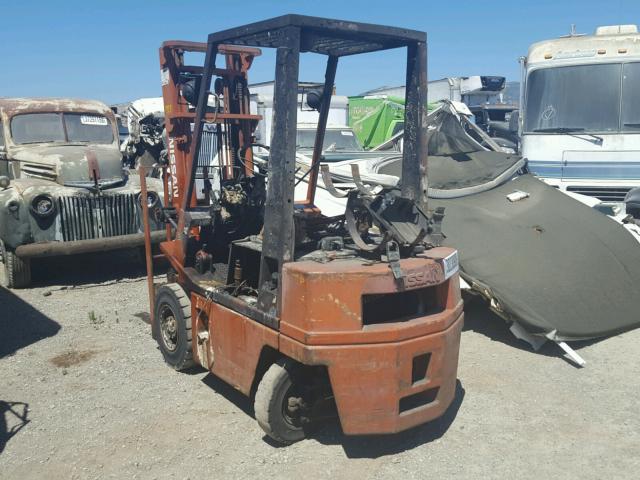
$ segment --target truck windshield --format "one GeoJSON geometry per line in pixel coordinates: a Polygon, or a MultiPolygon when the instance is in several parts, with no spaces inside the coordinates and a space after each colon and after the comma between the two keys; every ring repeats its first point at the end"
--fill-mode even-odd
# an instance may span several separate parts
{"type": "Polygon", "coordinates": [[[109,144],[113,142],[113,132],[111,122],[104,116],[91,113],[32,113],[30,114],[22,114],[14,116],[11,121],[11,134],[13,141],[17,144],[44,143],[48,142],[71,143],[88,143],[109,144]]]}
{"type": "MultiPolygon", "coordinates": [[[[358,142],[352,130],[348,129],[326,129],[323,147],[323,151],[331,152],[332,151],[363,151],[362,147],[358,142]]],[[[316,130],[307,129],[309,130],[297,130],[297,137],[296,148],[302,150],[312,150],[315,142],[316,130]]]]}

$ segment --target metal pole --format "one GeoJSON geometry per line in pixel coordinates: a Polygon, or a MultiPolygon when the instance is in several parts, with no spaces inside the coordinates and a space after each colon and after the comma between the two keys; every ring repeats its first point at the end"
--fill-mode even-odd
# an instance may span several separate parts
{"type": "Polygon", "coordinates": [[[279,314],[281,287],[279,283],[279,276],[283,264],[292,260],[294,255],[294,224],[293,217],[294,209],[295,167],[296,149],[298,81],[300,44],[300,32],[298,28],[288,26],[282,34],[287,43],[277,48],[272,129],[269,159],[269,165],[259,280],[258,307],[265,312],[279,314]],[[271,286],[274,280],[278,283],[276,292],[271,286]]]}
{"type": "MultiPolygon", "coordinates": [[[[215,61],[218,45],[209,43],[207,50],[204,69],[201,81],[192,137],[191,148],[187,163],[187,168],[185,176],[187,183],[184,190],[176,235],[177,238],[182,238],[186,235],[185,228],[185,213],[190,207],[194,189],[195,177],[201,143],[202,131],[202,126],[206,112],[212,75],[215,68],[215,61]]],[[[186,249],[187,242],[183,241],[183,249],[186,249]]]]}
{"type": "Polygon", "coordinates": [[[415,201],[418,206],[426,212],[428,188],[427,169],[428,157],[426,120],[427,116],[427,55],[426,42],[417,42],[408,46],[407,55],[404,144],[402,168],[402,195],[415,201]]]}
{"type": "Polygon", "coordinates": [[[146,168],[140,164],[138,168],[139,172],[141,192],[140,199],[142,207],[144,234],[145,258],[146,263],[147,281],[149,300],[149,306],[150,322],[153,329],[154,321],[155,293],[152,252],[151,231],[149,223],[149,211],[147,199],[146,168]]]}
{"type": "Polygon", "coordinates": [[[338,60],[338,56],[329,56],[327,62],[325,77],[325,81],[322,94],[322,102],[320,108],[313,153],[312,157],[311,168],[308,180],[308,186],[305,204],[309,205],[313,205],[316,189],[318,175],[319,165],[323,147],[327,121],[330,107],[338,60]]]}

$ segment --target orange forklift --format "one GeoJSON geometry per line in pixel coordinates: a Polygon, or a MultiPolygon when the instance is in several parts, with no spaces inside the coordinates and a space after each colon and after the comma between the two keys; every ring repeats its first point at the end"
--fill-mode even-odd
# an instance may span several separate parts
{"type": "MultiPolygon", "coordinates": [[[[208,43],[168,41],[159,49],[167,136],[167,159],[163,168],[165,199],[162,211],[153,213],[165,220],[167,237],[159,248],[170,265],[165,285],[154,284],[149,224],[145,224],[148,281],[153,335],[167,363],[178,371],[200,365],[254,400],[255,417],[266,434],[285,445],[301,439],[334,403],[345,435],[396,433],[441,416],[454,399],[463,310],[459,287],[457,251],[440,246],[443,211],[427,209],[427,132],[423,125],[427,114],[426,33],[406,29],[296,15],[287,15],[208,35],[208,43]],[[322,161],[322,148],[338,61],[340,57],[403,47],[407,51],[405,133],[401,185],[397,188],[375,188],[362,182],[357,167],[353,169],[355,188],[338,191],[322,161]],[[262,48],[276,48],[273,124],[268,159],[255,154],[254,130],[261,117],[251,114],[247,73],[262,48]],[[296,162],[296,115],[302,95],[320,112],[311,164],[302,176],[296,162]],[[313,92],[299,94],[299,56],[305,51],[327,56],[324,87],[313,92]],[[326,217],[313,203],[320,176],[327,190],[346,197],[345,215],[326,217]],[[294,199],[295,185],[303,180],[308,184],[305,199],[294,199]],[[204,66],[188,65],[186,58],[204,52],[204,66]]],[[[142,201],[145,218],[150,214],[147,204],[142,201]]]]}

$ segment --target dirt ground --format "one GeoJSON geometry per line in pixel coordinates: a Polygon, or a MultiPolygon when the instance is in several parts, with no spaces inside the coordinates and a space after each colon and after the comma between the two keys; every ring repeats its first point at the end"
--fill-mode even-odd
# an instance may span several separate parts
{"type": "Polygon", "coordinates": [[[177,373],[165,366],[146,323],[148,306],[142,267],[129,252],[85,257],[74,257],[70,263],[49,259],[36,266],[34,289],[0,293],[0,479],[97,478],[297,478],[309,475],[315,478],[349,479],[372,478],[559,478],[568,479],[635,478],[640,468],[640,421],[638,395],[640,388],[640,330],[579,347],[579,353],[588,361],[587,367],[579,370],[563,359],[557,346],[547,345],[537,354],[511,336],[505,325],[477,301],[467,304],[460,358],[458,394],[445,418],[396,436],[353,438],[343,436],[336,421],[330,422],[310,439],[282,449],[266,439],[253,417],[249,400],[207,372],[177,373]]]}

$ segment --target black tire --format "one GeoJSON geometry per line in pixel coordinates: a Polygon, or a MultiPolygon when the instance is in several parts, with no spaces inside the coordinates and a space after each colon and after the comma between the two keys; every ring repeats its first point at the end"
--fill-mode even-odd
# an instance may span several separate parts
{"type": "Polygon", "coordinates": [[[304,439],[306,435],[301,421],[292,417],[288,412],[289,398],[296,396],[296,377],[300,370],[300,365],[289,359],[280,359],[269,368],[261,380],[257,388],[254,404],[255,417],[258,423],[268,436],[281,444],[290,444],[304,439]]]}
{"type": "Polygon", "coordinates": [[[14,252],[6,250],[4,244],[0,242],[0,252],[2,257],[2,261],[0,275],[0,283],[7,288],[23,288],[28,287],[31,283],[31,270],[30,259],[24,259],[17,256],[14,252]]]}
{"type": "Polygon", "coordinates": [[[162,285],[156,292],[154,311],[154,335],[166,363],[176,370],[180,371],[188,369],[194,366],[192,346],[191,304],[188,296],[182,288],[176,283],[162,285]]]}

